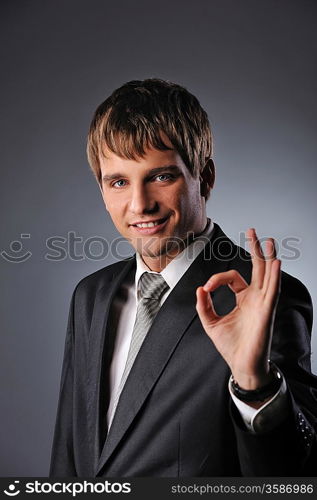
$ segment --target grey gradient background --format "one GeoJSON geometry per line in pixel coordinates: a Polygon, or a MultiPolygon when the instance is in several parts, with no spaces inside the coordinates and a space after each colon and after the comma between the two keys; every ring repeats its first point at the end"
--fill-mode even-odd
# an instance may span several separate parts
{"type": "MultiPolygon", "coordinates": [[[[45,239],[55,235],[66,238],[71,230],[84,239],[98,235],[111,241],[117,234],[105,210],[96,184],[88,168],[85,153],[86,132],[94,109],[114,88],[129,80],[156,76],[178,82],[198,96],[209,115],[214,134],[217,180],[213,196],[208,205],[208,213],[237,242],[240,238],[239,233],[254,225],[261,236],[274,236],[278,242],[287,237],[300,238],[298,259],[284,259],[283,268],[303,281],[309,289],[315,302],[317,297],[315,274],[316,230],[316,37],[317,3],[313,0],[170,0],[152,1],[60,0],[2,0],[0,5],[1,99],[1,249],[15,258],[30,250],[33,255],[23,263],[10,263],[1,255],[1,414],[0,475],[47,476],[56,410],[69,300],[75,285],[82,277],[112,262],[116,258],[75,260],[67,256],[61,261],[46,260],[45,239]],[[10,251],[10,242],[21,241],[24,247],[19,252],[17,243],[10,251]],[[30,239],[20,237],[30,233],[30,239]]],[[[314,371],[317,372],[316,331],[313,346],[314,371]]],[[[99,254],[100,247],[92,244],[90,256],[99,254]]],[[[77,243],[77,257],[82,251],[82,244],[77,243]]]]}

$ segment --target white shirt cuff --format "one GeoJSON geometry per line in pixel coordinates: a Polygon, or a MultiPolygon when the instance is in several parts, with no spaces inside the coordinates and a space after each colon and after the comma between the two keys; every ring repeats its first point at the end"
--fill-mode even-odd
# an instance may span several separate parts
{"type": "Polygon", "coordinates": [[[282,373],[282,383],[276,394],[270,399],[259,409],[255,409],[243,402],[234,395],[231,387],[231,383],[233,380],[232,374],[230,378],[228,386],[231,397],[241,416],[248,430],[253,433],[263,433],[271,430],[286,418],[289,407],[287,392],[287,386],[282,373]]]}

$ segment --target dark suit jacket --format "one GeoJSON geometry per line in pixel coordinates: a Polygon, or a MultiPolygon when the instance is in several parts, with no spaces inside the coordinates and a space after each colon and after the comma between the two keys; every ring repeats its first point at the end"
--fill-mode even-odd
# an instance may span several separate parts
{"type": "MultiPolygon", "coordinates": [[[[204,331],[195,308],[195,290],[213,274],[231,269],[237,269],[246,280],[250,282],[251,270],[250,257],[244,250],[234,245],[216,225],[212,240],[192,264],[162,306],[139,352],[122,393],[109,434],[105,440],[105,420],[107,409],[106,389],[109,340],[113,331],[109,316],[112,301],[120,285],[135,266],[135,257],[113,264],[83,279],[75,289],[72,300],[66,339],[59,403],[53,446],[50,476],[65,476],[93,477],[104,476],[295,476],[316,475],[317,380],[310,372],[310,333],[312,321],[312,307],[308,292],[301,282],[282,272],[281,291],[275,321],[271,357],[287,379],[289,399],[289,413],[286,419],[269,433],[253,435],[246,430],[228,392],[229,368],[204,331]]],[[[227,287],[221,287],[212,294],[218,314],[227,314],[235,305],[234,295],[227,287]]]]}

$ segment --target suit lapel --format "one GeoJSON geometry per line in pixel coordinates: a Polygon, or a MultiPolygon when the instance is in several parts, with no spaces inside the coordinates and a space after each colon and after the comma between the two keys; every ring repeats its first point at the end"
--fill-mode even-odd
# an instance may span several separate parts
{"type": "MultiPolygon", "coordinates": [[[[225,251],[224,245],[229,243],[232,253],[233,245],[220,230],[217,225],[212,242],[217,235],[218,243],[213,246],[209,242],[180,280],[160,309],[140,349],[120,397],[116,412],[99,460],[96,475],[99,473],[111,456],[118,445],[127,433],[136,416],[141,409],[146,399],[168,362],[185,332],[196,316],[196,288],[204,283],[213,274],[225,271],[228,267],[228,248],[226,252],[226,259],[222,258],[219,251],[220,247],[225,251]]],[[[221,304],[223,300],[224,286],[214,293],[214,301],[221,304]]],[[[231,297],[230,307],[234,307],[234,302],[231,297]]]]}
{"type": "Polygon", "coordinates": [[[107,328],[109,321],[110,306],[117,291],[122,282],[135,264],[135,258],[123,262],[119,269],[117,268],[109,281],[101,288],[97,291],[94,307],[89,337],[88,374],[88,410],[89,432],[92,443],[92,451],[94,458],[94,470],[96,467],[100,456],[101,448],[101,436],[106,410],[103,403],[103,383],[105,379],[104,374],[105,372],[103,364],[104,354],[104,348],[109,332],[107,328]]]}

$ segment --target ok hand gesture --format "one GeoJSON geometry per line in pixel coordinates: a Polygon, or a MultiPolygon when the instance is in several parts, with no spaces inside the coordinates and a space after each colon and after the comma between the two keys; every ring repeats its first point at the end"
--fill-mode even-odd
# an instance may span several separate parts
{"type": "Polygon", "coordinates": [[[213,275],[203,286],[197,289],[197,311],[205,331],[229,366],[236,382],[245,390],[254,390],[270,382],[272,377],[269,370],[269,358],[273,325],[276,306],[279,293],[280,273],[280,260],[276,259],[274,239],[268,239],[266,243],[266,258],[264,255],[254,229],[248,229],[247,234],[250,246],[252,261],[252,278],[249,286],[239,273],[233,270],[213,275]],[[210,293],[222,285],[228,285],[235,294],[236,298],[236,306],[231,312],[224,316],[220,316],[215,312],[210,293]]]}

